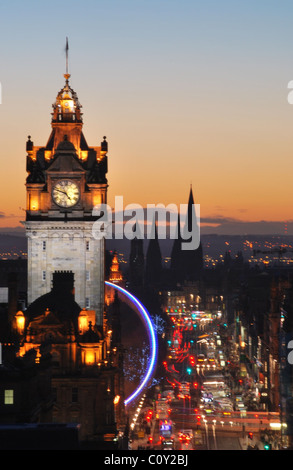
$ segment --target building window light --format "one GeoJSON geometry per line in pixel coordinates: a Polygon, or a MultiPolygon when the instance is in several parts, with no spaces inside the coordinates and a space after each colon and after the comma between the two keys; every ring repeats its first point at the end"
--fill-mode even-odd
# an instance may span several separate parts
{"type": "Polygon", "coordinates": [[[14,390],[5,390],[4,393],[4,404],[7,405],[13,405],[14,403],[14,390]]]}
{"type": "Polygon", "coordinates": [[[87,352],[86,350],[85,359],[85,363],[88,365],[93,365],[96,361],[95,355],[94,351],[90,350],[88,350],[87,352]]]}
{"type": "Polygon", "coordinates": [[[18,311],[15,317],[16,321],[16,326],[19,333],[22,334],[24,330],[25,322],[25,318],[22,311],[18,311]]]}
{"type": "Polygon", "coordinates": [[[79,329],[82,334],[87,330],[88,326],[88,317],[85,311],[85,309],[83,309],[80,313],[78,320],[79,328],[79,329]]]}

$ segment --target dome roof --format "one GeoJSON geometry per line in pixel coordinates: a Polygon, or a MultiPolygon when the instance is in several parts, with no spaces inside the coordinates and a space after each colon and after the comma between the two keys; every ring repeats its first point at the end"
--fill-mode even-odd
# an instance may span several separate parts
{"type": "Polygon", "coordinates": [[[61,288],[59,289],[53,288],[50,292],[41,296],[29,305],[25,313],[25,315],[29,322],[40,316],[46,314],[47,308],[54,315],[58,318],[61,323],[67,323],[68,321],[72,322],[77,329],[77,322],[78,318],[81,308],[74,300],[74,295],[70,291],[65,288],[61,288]]]}
{"type": "Polygon", "coordinates": [[[68,140],[68,139],[66,134],[64,137],[64,140],[59,143],[57,147],[57,151],[69,151],[74,152],[76,151],[74,146],[73,143],[68,140]]]}
{"type": "Polygon", "coordinates": [[[101,331],[97,328],[94,329],[91,322],[89,322],[89,327],[87,331],[83,334],[81,335],[80,336],[79,340],[81,344],[92,343],[96,343],[100,342],[103,338],[101,331]]]}

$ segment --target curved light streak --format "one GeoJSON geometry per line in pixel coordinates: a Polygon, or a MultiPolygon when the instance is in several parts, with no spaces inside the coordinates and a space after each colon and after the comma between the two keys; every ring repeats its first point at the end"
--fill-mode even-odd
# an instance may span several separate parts
{"type": "Polygon", "coordinates": [[[123,402],[127,405],[140,393],[147,383],[153,373],[156,362],[158,345],[157,347],[157,339],[151,319],[148,312],[145,308],[135,296],[120,286],[112,283],[108,281],[105,281],[105,284],[119,291],[127,297],[130,302],[136,306],[141,319],[146,327],[150,342],[150,350],[151,352],[150,359],[147,371],[142,381],[136,390],[123,402]]]}

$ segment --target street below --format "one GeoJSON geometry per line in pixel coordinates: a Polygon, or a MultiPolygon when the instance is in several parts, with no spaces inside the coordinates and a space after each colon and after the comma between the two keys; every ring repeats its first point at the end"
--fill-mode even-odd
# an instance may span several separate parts
{"type": "Polygon", "coordinates": [[[163,362],[164,376],[161,385],[156,390],[155,395],[147,399],[132,430],[131,437],[131,449],[178,450],[277,450],[280,444],[280,421],[278,413],[267,411],[261,399],[262,386],[249,373],[249,368],[245,368],[233,347],[233,342],[229,340],[229,331],[222,316],[215,318],[208,316],[203,312],[197,312],[190,315],[170,314],[170,327],[168,331],[168,347],[167,356],[163,362]]]}

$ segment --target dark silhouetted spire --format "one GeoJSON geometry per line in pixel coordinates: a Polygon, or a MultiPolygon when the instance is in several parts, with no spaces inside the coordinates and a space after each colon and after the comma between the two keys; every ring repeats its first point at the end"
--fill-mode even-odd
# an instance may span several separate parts
{"type": "MultiPolygon", "coordinates": [[[[186,281],[192,282],[197,281],[201,278],[203,267],[203,255],[201,241],[197,249],[182,250],[182,243],[187,243],[191,241],[191,236],[189,240],[182,236],[179,215],[178,217],[178,236],[173,245],[171,256],[171,269],[175,281],[179,283],[186,281]]],[[[199,221],[197,221],[192,188],[191,186],[189,195],[187,213],[187,219],[184,226],[185,231],[188,230],[188,232],[199,237],[200,233],[199,230],[199,221]],[[195,225],[193,228],[192,225],[195,221],[195,225]]]]}
{"type": "Polygon", "coordinates": [[[152,225],[152,229],[151,238],[148,247],[146,257],[146,285],[151,286],[158,285],[161,279],[162,271],[162,260],[161,251],[159,243],[157,230],[155,218],[152,225]]]}
{"type": "Polygon", "coordinates": [[[137,230],[135,224],[134,230],[138,236],[134,237],[131,241],[131,247],[129,260],[129,264],[130,284],[132,288],[139,288],[143,286],[144,282],[144,258],[143,243],[143,239],[139,233],[139,224],[137,230]]]}

